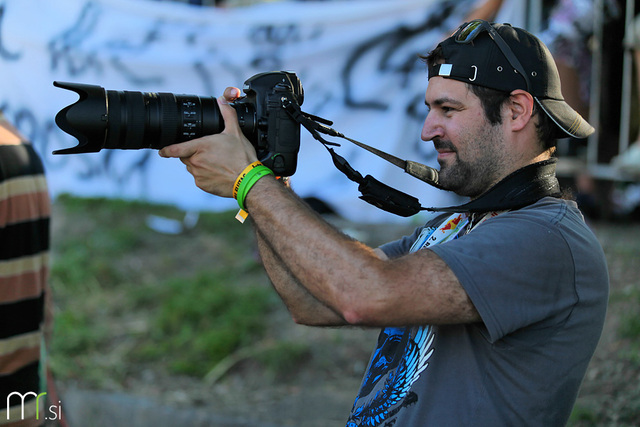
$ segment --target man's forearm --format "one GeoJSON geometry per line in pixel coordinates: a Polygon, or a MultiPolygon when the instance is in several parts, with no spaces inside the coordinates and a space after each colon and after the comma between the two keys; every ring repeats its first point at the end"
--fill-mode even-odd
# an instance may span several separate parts
{"type": "Polygon", "coordinates": [[[296,323],[315,326],[339,326],[346,325],[344,319],[308,292],[289,271],[285,264],[265,240],[260,231],[256,229],[256,234],[259,250],[264,267],[275,289],[287,307],[292,317],[296,323]]]}
{"type": "Polygon", "coordinates": [[[248,195],[247,200],[248,210],[258,231],[290,272],[310,295],[330,308],[348,323],[354,323],[345,316],[353,307],[352,302],[357,302],[361,292],[366,292],[366,283],[372,283],[364,277],[368,274],[375,274],[375,269],[371,269],[371,263],[380,262],[376,253],[365,245],[350,238],[326,222],[288,190],[279,186],[270,177],[259,181],[248,195]]]}

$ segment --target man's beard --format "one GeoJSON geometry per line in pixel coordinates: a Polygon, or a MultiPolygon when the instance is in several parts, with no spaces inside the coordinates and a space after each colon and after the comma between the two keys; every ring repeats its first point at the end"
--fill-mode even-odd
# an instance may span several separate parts
{"type": "Polygon", "coordinates": [[[439,184],[446,189],[454,192],[459,195],[474,198],[479,196],[486,191],[494,184],[497,170],[497,159],[480,148],[478,155],[474,157],[472,162],[461,160],[458,151],[450,141],[437,138],[433,140],[435,149],[447,149],[454,153],[456,159],[452,162],[442,163],[439,173],[439,184]]]}
{"type": "Polygon", "coordinates": [[[462,196],[474,197],[476,192],[466,188],[471,184],[474,177],[473,169],[470,164],[459,159],[457,152],[456,155],[456,161],[453,163],[449,163],[441,166],[439,173],[439,184],[446,189],[462,196]]]}

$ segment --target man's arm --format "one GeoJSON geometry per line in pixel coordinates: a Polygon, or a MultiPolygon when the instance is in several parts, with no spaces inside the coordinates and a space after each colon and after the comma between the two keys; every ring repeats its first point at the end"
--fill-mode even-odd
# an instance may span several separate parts
{"type": "Polygon", "coordinates": [[[296,323],[314,326],[343,326],[347,325],[346,321],[335,312],[317,299],[304,288],[290,272],[278,255],[272,249],[262,236],[260,232],[256,231],[258,246],[263,265],[275,289],[288,309],[293,319],[296,323]]]}
{"type": "Polygon", "coordinates": [[[246,204],[258,232],[280,258],[288,270],[310,294],[335,312],[349,324],[368,326],[385,326],[432,323],[462,323],[480,321],[479,316],[466,293],[451,270],[436,254],[428,250],[420,251],[395,260],[381,259],[378,252],[344,235],[322,220],[269,176],[260,180],[248,194],[246,204]]]}
{"type": "MultiPolygon", "coordinates": [[[[348,237],[317,216],[311,209],[269,175],[257,181],[248,193],[245,203],[258,233],[286,269],[279,271],[272,269],[271,274],[289,274],[312,296],[350,324],[370,326],[478,322],[480,318],[472,303],[454,274],[436,254],[429,250],[419,251],[394,260],[381,259],[376,251],[348,237]]],[[[238,124],[235,110],[222,98],[218,103],[225,122],[225,130],[221,133],[165,147],[159,153],[165,157],[179,157],[193,176],[198,187],[212,194],[231,198],[234,182],[242,170],[257,159],[255,149],[244,136],[238,124]]],[[[230,88],[224,93],[227,101],[239,96],[239,89],[230,88]]]]}

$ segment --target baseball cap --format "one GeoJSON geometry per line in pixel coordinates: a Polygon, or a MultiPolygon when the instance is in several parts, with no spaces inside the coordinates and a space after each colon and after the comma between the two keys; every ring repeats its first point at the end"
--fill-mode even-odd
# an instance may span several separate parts
{"type": "Polygon", "coordinates": [[[445,59],[444,63],[430,65],[429,70],[429,78],[439,76],[506,92],[521,89],[530,93],[541,108],[566,135],[577,138],[585,138],[594,132],[594,128],[576,111],[563,100],[560,79],[555,62],[548,48],[535,36],[525,30],[506,24],[489,23],[479,19],[461,25],[454,34],[439,44],[445,59]]]}

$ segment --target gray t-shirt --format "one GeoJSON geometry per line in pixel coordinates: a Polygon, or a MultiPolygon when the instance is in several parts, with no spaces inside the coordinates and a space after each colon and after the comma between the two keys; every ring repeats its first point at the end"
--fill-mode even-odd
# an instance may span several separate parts
{"type": "MultiPolygon", "coordinates": [[[[383,329],[381,333],[347,425],[425,426],[560,426],[567,422],[579,388],[602,331],[608,298],[608,271],[601,246],[585,223],[575,203],[552,198],[545,198],[527,208],[503,213],[487,220],[462,237],[429,248],[441,257],[454,272],[483,319],[483,323],[383,329]]],[[[425,227],[437,228],[449,214],[439,216],[411,235],[380,247],[391,259],[406,254],[425,227]]],[[[429,281],[428,276],[415,279],[429,281]]]]}

